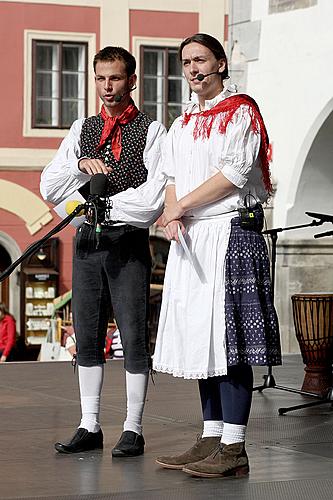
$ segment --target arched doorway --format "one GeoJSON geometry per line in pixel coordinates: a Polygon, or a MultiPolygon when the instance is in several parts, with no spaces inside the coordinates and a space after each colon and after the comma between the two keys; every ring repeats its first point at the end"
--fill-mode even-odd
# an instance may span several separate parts
{"type": "MultiPolygon", "coordinates": [[[[20,316],[20,297],[19,274],[19,268],[16,268],[11,274],[1,285],[3,300],[5,300],[10,311],[17,320],[20,316]]],[[[0,270],[1,272],[7,268],[10,264],[18,259],[21,255],[21,251],[16,241],[5,232],[0,231],[0,270]]],[[[19,320],[16,324],[19,325],[19,320]]]]}
{"type": "MultiPolygon", "coordinates": [[[[9,277],[4,280],[4,281],[0,282],[0,302],[5,304],[8,309],[9,307],[9,277]]],[[[5,248],[0,244],[0,273],[2,273],[11,263],[12,262],[9,254],[5,248]]]]}
{"type": "MultiPolygon", "coordinates": [[[[297,178],[293,178],[294,185],[290,186],[294,193],[294,198],[292,206],[288,211],[287,220],[287,224],[289,226],[311,222],[311,218],[307,218],[304,212],[314,212],[333,215],[332,194],[333,196],[333,148],[332,144],[333,128],[333,113],[332,109],[317,130],[318,123],[314,123],[312,128],[309,133],[309,137],[314,134],[314,136],[306,151],[306,143],[299,159],[303,161],[297,178]],[[301,158],[306,153],[305,157],[301,158]]],[[[314,233],[320,233],[321,229],[316,228],[312,229],[307,228],[301,230],[293,231],[293,237],[297,239],[304,238],[312,238],[314,233]]]]}

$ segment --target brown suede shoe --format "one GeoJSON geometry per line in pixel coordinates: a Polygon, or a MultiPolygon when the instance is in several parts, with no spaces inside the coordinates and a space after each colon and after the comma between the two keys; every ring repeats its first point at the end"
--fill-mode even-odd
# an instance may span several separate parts
{"type": "Polygon", "coordinates": [[[221,444],[219,448],[204,459],[195,463],[188,463],[183,469],[183,471],[193,476],[209,478],[225,477],[229,477],[233,476],[237,477],[246,476],[249,472],[249,464],[244,442],[228,445],[221,444]]]}
{"type": "Polygon", "coordinates": [[[173,456],[165,456],[157,457],[156,462],[158,464],[165,468],[173,469],[177,469],[181,470],[186,464],[199,461],[205,458],[212,453],[213,450],[216,450],[220,442],[220,437],[210,437],[202,438],[198,437],[197,442],[188,450],[182,454],[173,456]]]}

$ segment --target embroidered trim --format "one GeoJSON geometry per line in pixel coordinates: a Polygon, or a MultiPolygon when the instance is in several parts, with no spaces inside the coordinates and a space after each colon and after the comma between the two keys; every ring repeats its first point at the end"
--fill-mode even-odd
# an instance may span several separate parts
{"type": "Polygon", "coordinates": [[[181,369],[175,369],[161,365],[154,365],[154,370],[160,372],[172,375],[175,377],[180,377],[186,379],[205,379],[209,377],[222,376],[227,374],[227,368],[217,369],[212,371],[202,372],[186,372],[181,369]]]}

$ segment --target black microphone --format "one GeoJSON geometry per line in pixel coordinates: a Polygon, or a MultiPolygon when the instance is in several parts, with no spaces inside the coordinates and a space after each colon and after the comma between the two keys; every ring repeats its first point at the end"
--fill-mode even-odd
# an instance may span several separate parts
{"type": "Polygon", "coordinates": [[[122,94],[116,94],[114,98],[114,100],[116,103],[120,103],[124,96],[130,93],[136,89],[137,88],[136,85],[135,86],[128,90],[122,94]]]}
{"type": "Polygon", "coordinates": [[[106,175],[102,173],[97,173],[91,177],[90,184],[90,194],[88,199],[88,203],[90,203],[90,211],[91,219],[95,222],[96,244],[96,249],[99,247],[101,230],[101,222],[103,222],[105,218],[106,206],[106,201],[104,197],[106,191],[107,185],[108,180],[106,175]]]}
{"type": "Polygon", "coordinates": [[[222,73],[218,71],[214,71],[216,72],[213,72],[206,74],[199,73],[195,78],[197,80],[201,82],[202,81],[207,77],[213,74],[217,74],[221,75],[222,73]]]}
{"type": "Polygon", "coordinates": [[[90,184],[90,196],[95,197],[102,197],[105,193],[107,185],[107,177],[105,174],[101,173],[97,173],[91,177],[90,184]]]}

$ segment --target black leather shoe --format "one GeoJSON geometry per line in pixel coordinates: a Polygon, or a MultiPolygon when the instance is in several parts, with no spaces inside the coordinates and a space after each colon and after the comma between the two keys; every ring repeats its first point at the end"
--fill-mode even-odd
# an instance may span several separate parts
{"type": "Polygon", "coordinates": [[[83,428],[78,428],[71,440],[66,444],[59,442],[55,443],[55,449],[60,453],[67,453],[65,454],[77,453],[90,450],[99,449],[103,449],[103,434],[101,428],[97,433],[93,433],[83,428]]]}
{"type": "Polygon", "coordinates": [[[112,457],[129,457],[136,456],[140,455],[144,453],[144,448],[145,442],[143,436],[136,433],[132,431],[124,431],[121,436],[119,440],[115,446],[112,450],[112,457]]]}

